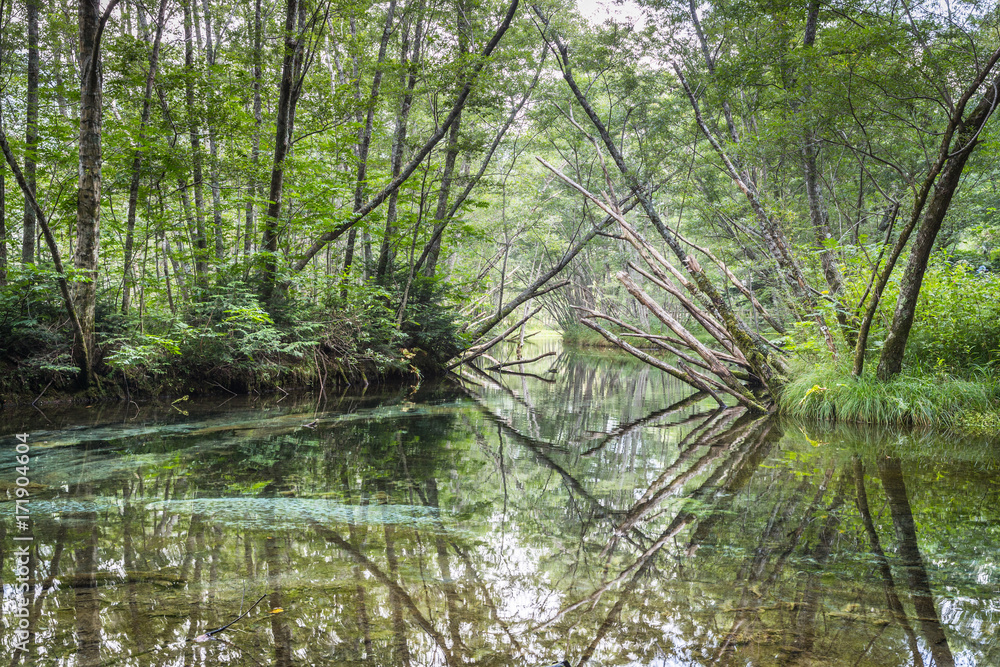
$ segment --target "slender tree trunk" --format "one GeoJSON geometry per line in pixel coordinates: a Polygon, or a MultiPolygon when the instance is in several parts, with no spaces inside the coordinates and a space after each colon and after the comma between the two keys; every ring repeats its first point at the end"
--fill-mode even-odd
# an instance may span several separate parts
{"type": "MultiPolygon", "coordinates": [[[[38,0],[26,0],[26,18],[28,35],[27,66],[26,137],[24,168],[24,175],[32,195],[37,198],[36,183],[36,153],[38,142],[38,93],[39,71],[38,28],[38,0]]],[[[35,212],[25,199],[23,226],[22,253],[21,258],[22,264],[31,264],[35,263],[37,233],[35,212]]]]}
{"type": "Polygon", "coordinates": [[[0,286],[7,285],[7,280],[8,261],[7,250],[6,208],[6,166],[5,161],[0,163],[0,286]]]}
{"type": "MultiPolygon", "coordinates": [[[[209,169],[213,202],[213,231],[215,250],[215,258],[218,263],[222,262],[225,253],[223,240],[222,211],[219,170],[217,139],[215,123],[208,119],[209,135],[210,161],[209,169]]],[[[216,63],[218,43],[213,37],[209,0],[203,0],[203,10],[206,40],[206,59],[208,66],[208,109],[214,109],[214,91],[212,70],[216,63]]]]}
{"type": "MultiPolygon", "coordinates": [[[[71,322],[76,339],[82,341],[87,339],[73,297],[61,257],[60,251],[43,212],[31,192],[10,148],[8,140],[3,128],[2,117],[0,117],[0,145],[7,164],[10,168],[21,191],[28,200],[28,204],[35,210],[36,218],[48,246],[57,275],[57,280],[67,313],[71,322]]],[[[91,365],[89,356],[89,348],[83,345],[82,350],[84,357],[79,365],[82,383],[85,387],[90,382],[91,365]]]]}
{"type": "MultiPolygon", "coordinates": [[[[9,263],[8,258],[6,218],[6,159],[0,161],[0,287],[7,285],[9,263]]],[[[4,60],[4,41],[0,35],[0,74],[2,74],[2,64],[4,60]]],[[[4,8],[0,6],[0,24],[4,24],[8,20],[4,8]]],[[[2,131],[2,119],[0,119],[0,131],[2,131]]]]}
{"type": "MultiPolygon", "coordinates": [[[[441,240],[448,215],[448,201],[451,189],[456,160],[460,149],[458,143],[462,117],[460,112],[451,126],[445,156],[445,163],[442,171],[440,188],[434,218],[434,230],[423,267],[423,276],[434,277],[436,270],[436,265],[440,254],[441,240]]],[[[457,57],[460,61],[467,56],[470,26],[467,17],[467,5],[460,1],[457,6],[456,19],[457,17],[458,50],[457,57]]],[[[461,71],[459,76],[464,78],[465,72],[461,71]]]]}
{"type": "Polygon", "coordinates": [[[252,239],[254,235],[255,201],[258,193],[257,172],[259,167],[260,145],[260,135],[262,122],[261,105],[261,79],[262,75],[261,60],[262,34],[261,0],[254,0],[254,40],[253,63],[253,110],[255,123],[251,156],[251,172],[248,180],[244,243],[244,256],[249,258],[252,248],[252,239]]]}
{"type": "Polygon", "coordinates": [[[149,67],[146,79],[142,114],[139,133],[139,145],[134,152],[129,194],[124,255],[124,273],[122,307],[122,314],[128,315],[130,305],[131,289],[134,282],[133,255],[134,233],[143,155],[146,149],[146,131],[150,118],[153,88],[158,62],[159,52],[164,24],[167,0],[161,0],[158,12],[155,37],[149,59],[149,67]]]}
{"type": "MultiPolygon", "coordinates": [[[[814,230],[816,247],[819,254],[823,273],[836,309],[835,315],[849,348],[855,347],[857,340],[857,323],[840,300],[840,295],[843,289],[843,280],[840,270],[838,253],[829,246],[833,236],[829,225],[829,221],[821,190],[818,163],[820,141],[814,129],[808,127],[804,134],[802,150],[806,192],[811,222],[814,230]]],[[[809,0],[806,25],[803,47],[808,50],[815,46],[820,4],[819,0],[809,0]]],[[[812,95],[811,84],[804,87],[806,99],[812,95]]]]}
{"type": "Polygon", "coordinates": [[[298,7],[298,0],[287,0],[284,33],[285,52],[283,60],[277,112],[275,145],[268,199],[269,201],[265,218],[261,246],[264,253],[261,294],[269,302],[273,296],[276,279],[278,247],[278,229],[282,194],[285,163],[289,148],[289,114],[292,103],[295,53],[299,47],[295,32],[298,7]]]}
{"type": "MultiPolygon", "coordinates": [[[[392,35],[396,0],[390,0],[388,7],[370,92],[367,104],[367,111],[365,123],[360,133],[357,152],[358,164],[353,210],[355,214],[363,207],[370,148],[375,112],[378,101],[383,73],[383,67],[389,40],[392,35]]],[[[353,264],[356,228],[352,228],[349,233],[345,254],[344,267],[345,279],[353,264]]],[[[355,64],[355,75],[358,80],[359,67],[355,64]]],[[[356,91],[360,103],[360,87],[356,91]]]]}
{"type": "Polygon", "coordinates": [[[182,0],[184,15],[185,59],[185,97],[192,157],[192,171],[194,190],[194,200],[196,231],[195,240],[195,259],[196,281],[201,286],[207,284],[208,265],[207,260],[207,244],[204,215],[202,156],[200,138],[199,112],[195,104],[195,78],[194,55],[195,42],[193,34],[195,0],[182,0]]]}
{"type": "Polygon", "coordinates": [[[494,136],[492,144],[488,148],[476,174],[470,177],[468,168],[469,164],[467,155],[462,177],[467,181],[463,190],[453,199],[447,212],[441,224],[435,225],[431,238],[426,245],[415,265],[417,271],[421,270],[431,252],[435,248],[447,226],[454,217],[485,173],[490,164],[500,144],[519,114],[521,110],[530,98],[539,80],[543,67],[547,48],[542,53],[538,68],[533,79],[528,88],[524,93],[519,103],[514,106],[508,115],[505,123],[494,136]]]}
{"type": "MultiPolygon", "coordinates": [[[[63,47],[61,35],[53,25],[53,22],[49,22],[47,27],[49,32],[48,39],[52,47],[51,51],[54,58],[54,65],[51,70],[56,84],[55,91],[56,102],[60,115],[67,119],[71,118],[69,104],[62,92],[64,88],[63,65],[63,47]]],[[[58,15],[60,8],[56,4],[56,0],[49,0],[48,12],[52,15],[58,15]]]]}
{"type": "Polygon", "coordinates": [[[476,78],[510,26],[513,18],[519,6],[520,0],[513,0],[509,6],[502,22],[481,53],[481,57],[473,67],[471,74],[467,78],[448,115],[442,123],[402,169],[399,175],[393,179],[367,202],[351,219],[340,224],[331,231],[323,234],[311,245],[293,267],[296,272],[303,270],[313,258],[330,242],[338,238],[357,224],[378,207],[395,191],[412,176],[421,163],[447,133],[450,127],[463,108],[471,92],[476,78]]]}
{"type": "Polygon", "coordinates": [[[432,278],[436,272],[436,265],[440,254],[442,234],[447,223],[448,201],[452,184],[455,164],[459,150],[458,143],[458,138],[461,122],[461,113],[451,127],[441,178],[441,184],[438,194],[438,199],[434,217],[435,224],[423,267],[423,276],[432,278]]]}
{"type": "MultiPolygon", "coordinates": [[[[419,64],[423,29],[423,15],[421,6],[415,29],[411,56],[409,40],[409,25],[404,29],[401,48],[401,60],[406,70],[400,77],[405,83],[405,91],[402,98],[396,120],[391,150],[390,165],[392,179],[398,178],[403,162],[403,154],[407,134],[409,113],[413,102],[417,68],[419,64]]],[[[397,218],[398,190],[391,194],[387,205],[386,222],[375,273],[377,281],[384,284],[387,273],[391,272],[391,267],[395,254],[392,250],[392,238],[395,233],[395,223],[397,218]]]]}

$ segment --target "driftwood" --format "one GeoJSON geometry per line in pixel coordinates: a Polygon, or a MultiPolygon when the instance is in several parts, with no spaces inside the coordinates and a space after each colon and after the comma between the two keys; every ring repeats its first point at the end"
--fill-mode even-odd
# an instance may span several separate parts
{"type": "Polygon", "coordinates": [[[531,363],[550,356],[555,356],[557,352],[550,351],[529,359],[515,361],[511,362],[497,363],[485,369],[489,371],[500,371],[504,368],[531,363]]]}

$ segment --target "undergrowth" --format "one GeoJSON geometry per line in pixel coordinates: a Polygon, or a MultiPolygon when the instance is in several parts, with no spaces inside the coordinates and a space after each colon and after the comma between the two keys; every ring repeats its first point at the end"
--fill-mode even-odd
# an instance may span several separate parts
{"type": "MultiPolygon", "coordinates": [[[[226,391],[244,393],[299,387],[327,387],[409,380],[435,373],[461,346],[454,311],[445,305],[444,287],[432,281],[415,281],[402,322],[398,316],[400,295],[374,285],[356,285],[331,279],[319,304],[286,296],[265,305],[252,282],[235,277],[204,288],[179,307],[150,299],[143,309],[136,308],[128,317],[121,315],[117,292],[99,292],[95,330],[97,347],[93,356],[99,387],[87,391],[85,399],[226,391]]],[[[58,304],[45,289],[52,278],[49,272],[32,268],[14,273],[15,280],[0,288],[0,406],[5,400],[29,402],[44,394],[47,399],[76,392],[77,369],[71,357],[72,333],[58,304]]]]}
{"type": "Polygon", "coordinates": [[[938,426],[983,432],[1000,432],[1000,383],[988,375],[969,379],[955,377],[944,373],[920,374],[905,371],[888,382],[881,382],[869,375],[854,378],[848,369],[832,365],[819,365],[796,374],[786,387],[779,401],[780,412],[795,417],[832,421],[874,424],[938,426]]]}

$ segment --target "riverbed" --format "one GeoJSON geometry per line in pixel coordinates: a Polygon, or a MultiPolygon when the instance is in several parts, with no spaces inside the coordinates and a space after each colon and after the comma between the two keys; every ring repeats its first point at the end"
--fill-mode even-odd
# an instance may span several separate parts
{"type": "Polygon", "coordinates": [[[321,396],[275,395],[0,411],[0,576],[3,582],[3,654],[28,665],[357,665],[543,667],[564,660],[576,666],[786,665],[1000,665],[1000,445],[947,433],[795,423],[723,409],[658,371],[613,353],[563,349],[557,338],[527,343],[524,357],[554,353],[512,373],[465,371],[463,380],[385,390],[354,388],[321,396]],[[27,463],[16,459],[20,432],[27,463]]]}

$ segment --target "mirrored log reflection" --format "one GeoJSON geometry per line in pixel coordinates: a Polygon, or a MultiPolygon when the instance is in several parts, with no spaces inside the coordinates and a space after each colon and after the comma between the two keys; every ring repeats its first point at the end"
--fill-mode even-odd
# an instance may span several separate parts
{"type": "MultiPolygon", "coordinates": [[[[345,398],[338,404],[260,403],[139,424],[110,419],[71,430],[51,428],[39,435],[34,471],[31,620],[33,639],[27,654],[18,653],[10,624],[0,634],[8,665],[548,665],[565,658],[572,665],[982,665],[998,663],[1000,507],[996,448],[925,435],[853,430],[822,431],[723,409],[624,359],[565,353],[545,382],[486,371],[475,383],[429,388],[421,393],[345,398]],[[265,599],[248,615],[205,642],[194,639],[235,620],[261,595],[265,599]]],[[[23,600],[12,579],[10,539],[3,542],[4,619],[23,600]]],[[[13,463],[6,448],[0,461],[0,480],[9,479],[13,463]]],[[[0,533],[13,534],[12,510],[0,513],[0,533]]],[[[553,364],[550,357],[529,371],[543,376],[553,364]]]]}

